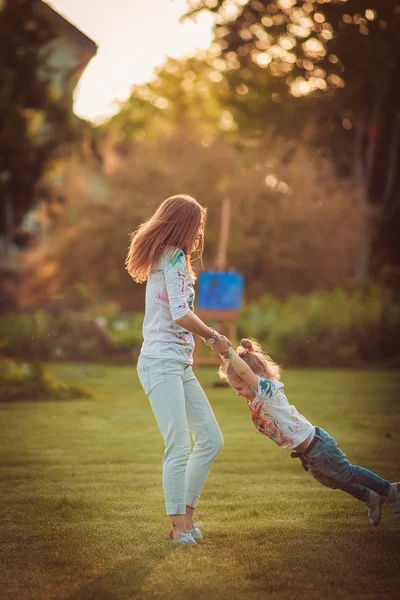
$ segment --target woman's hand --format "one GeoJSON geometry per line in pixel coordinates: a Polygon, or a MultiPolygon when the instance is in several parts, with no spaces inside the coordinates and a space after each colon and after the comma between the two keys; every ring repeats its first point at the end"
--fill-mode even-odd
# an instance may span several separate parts
{"type": "Polygon", "coordinates": [[[215,343],[211,346],[212,349],[222,356],[226,358],[228,358],[229,354],[229,349],[231,345],[231,343],[229,339],[222,335],[218,334],[217,333],[217,338],[215,343]]]}

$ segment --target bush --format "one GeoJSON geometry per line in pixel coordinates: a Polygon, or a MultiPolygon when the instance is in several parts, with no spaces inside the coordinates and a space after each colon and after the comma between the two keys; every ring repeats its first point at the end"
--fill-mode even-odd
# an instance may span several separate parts
{"type": "Polygon", "coordinates": [[[45,306],[46,311],[56,317],[60,317],[67,312],[81,312],[86,311],[94,305],[94,300],[90,296],[85,286],[81,282],[67,287],[63,294],[52,296],[45,306]]]}
{"type": "Polygon", "coordinates": [[[359,286],[356,290],[348,292],[338,289],[328,294],[317,294],[309,296],[292,296],[282,302],[270,296],[265,296],[256,304],[248,305],[242,313],[239,324],[239,333],[241,337],[254,337],[261,340],[266,350],[278,361],[288,365],[299,366],[358,366],[366,363],[387,364],[398,359],[398,341],[400,334],[400,308],[393,291],[386,287],[369,282],[359,286]]]}
{"type": "MultiPolygon", "coordinates": [[[[330,367],[357,366],[370,363],[386,365],[394,364],[399,360],[398,340],[400,336],[400,306],[395,291],[384,285],[371,282],[366,282],[348,291],[339,288],[330,293],[322,293],[304,296],[294,295],[283,301],[268,295],[264,296],[256,303],[249,304],[243,309],[239,323],[239,336],[244,337],[254,337],[260,340],[268,352],[279,362],[294,366],[317,366],[330,367]]],[[[89,319],[84,313],[65,313],[58,318],[39,311],[33,314],[8,314],[0,316],[0,355],[29,361],[42,360],[51,360],[123,363],[131,364],[133,356],[138,354],[142,341],[143,314],[115,312],[89,319]]]]}
{"type": "Polygon", "coordinates": [[[166,190],[186,190],[206,204],[209,212],[204,264],[211,268],[218,248],[220,217],[223,197],[230,198],[232,209],[228,252],[231,263],[252,282],[247,292],[255,299],[267,291],[282,296],[294,292],[305,294],[318,287],[330,290],[352,277],[357,268],[360,252],[366,242],[367,213],[360,190],[347,178],[339,178],[332,162],[311,146],[269,134],[252,144],[233,144],[225,134],[206,141],[186,124],[171,125],[156,143],[148,137],[134,144],[118,162],[118,171],[106,178],[96,163],[83,162],[80,156],[71,156],[64,164],[68,182],[50,183],[51,195],[62,197],[68,209],[60,219],[54,220],[44,236],[24,254],[24,276],[17,293],[17,303],[24,307],[41,307],[50,294],[78,282],[84,282],[92,297],[112,299],[126,310],[139,310],[143,307],[145,287],[134,283],[123,266],[130,232],[154,213],[166,190]],[[104,194],[92,185],[94,178],[104,186],[104,194]]]}
{"type": "Polygon", "coordinates": [[[41,367],[38,363],[33,364],[21,363],[3,358],[0,362],[0,401],[6,402],[13,401],[56,400],[64,400],[84,398],[91,398],[91,395],[84,389],[69,386],[64,382],[48,374],[44,373],[41,367]]]}
{"type": "Polygon", "coordinates": [[[143,341],[142,332],[142,328],[144,315],[139,313],[125,313],[117,312],[108,316],[105,321],[109,332],[113,339],[118,343],[127,345],[134,349],[139,349],[143,341]]]}
{"type": "Polygon", "coordinates": [[[30,361],[38,360],[39,359],[44,361],[52,359],[52,350],[54,343],[53,339],[56,334],[56,321],[53,317],[42,311],[38,311],[33,314],[6,313],[0,316],[0,354],[4,356],[19,358],[30,361]]]}
{"type": "Polygon", "coordinates": [[[65,361],[114,362],[130,362],[132,358],[132,348],[127,345],[115,340],[99,323],[80,314],[74,313],[66,313],[57,318],[41,311],[31,314],[21,314],[11,313],[0,315],[0,355],[28,361],[46,361],[61,360],[65,361]]]}

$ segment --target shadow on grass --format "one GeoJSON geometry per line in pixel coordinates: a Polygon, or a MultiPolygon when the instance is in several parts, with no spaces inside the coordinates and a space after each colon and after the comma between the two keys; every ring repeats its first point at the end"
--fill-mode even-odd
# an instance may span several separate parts
{"type": "Polygon", "coordinates": [[[121,562],[117,567],[94,580],[83,587],[75,590],[72,594],[67,597],[67,600],[131,600],[139,593],[142,586],[153,570],[166,559],[169,553],[176,550],[171,543],[166,548],[164,544],[158,551],[151,554],[145,553],[131,560],[121,562]]]}
{"type": "MultiPolygon", "coordinates": [[[[305,598],[336,598],[340,597],[397,599],[400,580],[400,522],[392,523],[378,529],[354,530],[354,521],[348,529],[327,524],[326,530],[317,524],[311,525],[308,531],[295,530],[291,532],[286,526],[269,531],[267,526],[263,531],[253,532],[232,543],[235,536],[231,536],[231,544],[232,562],[237,562],[254,593],[274,594],[276,598],[288,597],[305,598]]],[[[229,533],[219,538],[222,545],[229,541],[229,533]]]]}
{"type": "MultiPolygon", "coordinates": [[[[145,584],[154,578],[154,598],[182,597],[223,599],[230,598],[245,599],[262,595],[272,595],[279,600],[290,597],[307,599],[348,597],[372,599],[377,597],[387,600],[397,598],[399,577],[398,536],[386,529],[378,533],[370,530],[344,533],[337,530],[301,532],[295,531],[292,536],[286,529],[273,532],[268,536],[261,534],[242,535],[237,532],[216,538],[209,547],[200,548],[184,559],[197,574],[194,582],[184,575],[182,583],[184,589],[177,591],[175,581],[167,565],[163,569],[163,564],[172,548],[151,549],[132,560],[124,561],[112,570],[72,593],[66,600],[132,600],[141,596],[145,584]],[[207,564],[203,561],[208,557],[207,564]]],[[[145,590],[145,598],[149,593],[149,589],[145,590]]]]}

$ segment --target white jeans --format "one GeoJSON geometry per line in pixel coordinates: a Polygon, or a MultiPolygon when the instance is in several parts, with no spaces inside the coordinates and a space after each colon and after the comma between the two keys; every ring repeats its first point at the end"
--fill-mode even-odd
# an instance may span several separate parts
{"type": "Polygon", "coordinates": [[[138,376],[144,390],[149,399],[154,414],[165,443],[162,477],[167,515],[186,514],[186,505],[195,508],[197,504],[207,476],[215,458],[223,446],[223,438],[208,400],[192,370],[191,366],[177,360],[140,357],[137,366],[138,376]],[[192,450],[191,432],[194,444],[192,450]]]}

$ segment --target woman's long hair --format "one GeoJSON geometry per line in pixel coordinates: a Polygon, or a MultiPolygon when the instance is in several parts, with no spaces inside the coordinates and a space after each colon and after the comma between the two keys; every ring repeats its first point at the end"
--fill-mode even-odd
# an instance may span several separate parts
{"type": "Polygon", "coordinates": [[[136,231],[131,234],[131,243],[125,263],[128,272],[136,282],[142,283],[147,280],[152,267],[157,264],[166,250],[177,248],[185,252],[188,271],[195,278],[191,262],[191,254],[195,249],[201,257],[204,245],[203,235],[198,236],[201,225],[205,226],[206,210],[191,196],[179,194],[165,200],[150,219],[140,225],[136,231]]]}

